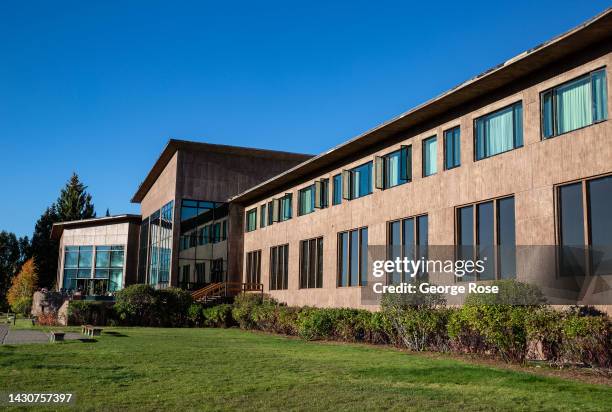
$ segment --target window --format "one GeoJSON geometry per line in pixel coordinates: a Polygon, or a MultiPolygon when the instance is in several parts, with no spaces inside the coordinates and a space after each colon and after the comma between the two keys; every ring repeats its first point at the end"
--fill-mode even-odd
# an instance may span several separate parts
{"type": "MultiPolygon", "coordinates": [[[[457,260],[484,260],[484,271],[476,276],[472,275],[471,280],[487,280],[516,278],[515,208],[514,203],[514,197],[506,197],[498,199],[487,201],[472,205],[456,208],[456,228],[457,260]]],[[[468,280],[469,275],[465,275],[464,279],[468,280]]]]}
{"type": "Polygon", "coordinates": [[[191,271],[190,269],[190,265],[184,265],[179,272],[179,280],[178,278],[179,287],[186,289],[188,288],[190,281],[190,275],[191,271]]]}
{"type": "Polygon", "coordinates": [[[610,213],[612,209],[612,176],[604,176],[558,187],[559,234],[560,256],[560,272],[561,276],[607,275],[612,274],[612,217],[610,213]]]}
{"type": "Polygon", "coordinates": [[[208,201],[201,201],[195,200],[183,199],[181,203],[181,222],[192,218],[211,210],[222,205],[219,203],[208,201]]]}
{"type": "Polygon", "coordinates": [[[154,285],[167,285],[170,277],[170,269],[173,238],[173,214],[174,202],[170,201],[159,210],[153,213],[149,218],[150,223],[149,244],[149,252],[148,283],[154,285]]]}
{"type": "Polygon", "coordinates": [[[69,290],[77,289],[77,279],[88,279],[92,277],[92,270],[93,246],[65,246],[64,263],[64,269],[63,288],[69,290]]]}
{"type": "Polygon", "coordinates": [[[376,157],[376,187],[380,189],[387,189],[410,181],[412,176],[412,153],[411,146],[402,146],[402,148],[398,150],[381,157],[376,157]]]}
{"type": "Polygon", "coordinates": [[[422,144],[423,156],[423,176],[425,177],[433,175],[437,173],[437,139],[436,135],[431,137],[423,140],[422,144]]]}
{"type": "Polygon", "coordinates": [[[475,120],[475,159],[479,160],[523,146],[522,115],[522,103],[518,102],[512,105],[482,117],[475,120]]]}
{"type": "Polygon", "coordinates": [[[260,206],[260,228],[262,228],[266,227],[268,218],[266,210],[267,210],[267,205],[265,204],[260,206]]]}
{"type": "Polygon", "coordinates": [[[315,193],[315,208],[327,208],[329,205],[329,179],[322,179],[314,183],[315,193]]]}
{"type": "Polygon", "coordinates": [[[312,185],[306,188],[302,189],[298,192],[298,214],[299,216],[314,212],[315,206],[315,185],[312,185]]]}
{"type": "Polygon", "coordinates": [[[280,221],[284,221],[288,220],[292,218],[292,194],[288,193],[290,194],[285,194],[285,196],[280,199],[280,221]]]}
{"type": "Polygon", "coordinates": [[[353,286],[362,286],[367,285],[367,277],[368,267],[367,263],[368,255],[368,227],[342,232],[338,234],[338,287],[353,286]]]}
{"type": "Polygon", "coordinates": [[[246,218],[246,231],[248,232],[256,230],[257,226],[257,208],[247,211],[246,218]]]}
{"type": "Polygon", "coordinates": [[[342,200],[342,192],[343,194],[342,187],[342,174],[338,174],[334,176],[333,177],[333,195],[332,204],[335,205],[341,204],[342,200]]]}
{"type": "Polygon", "coordinates": [[[289,244],[278,246],[270,248],[270,282],[269,289],[272,290],[288,289],[288,252],[289,244]]]}
{"type": "Polygon", "coordinates": [[[246,258],[246,264],[245,283],[254,284],[261,284],[261,250],[256,251],[248,252],[246,258]]]}
{"type": "Polygon", "coordinates": [[[272,225],[274,222],[275,221],[274,216],[274,201],[270,201],[269,203],[268,201],[267,207],[268,225],[272,225]]]}
{"type": "Polygon", "coordinates": [[[350,200],[365,196],[372,193],[372,163],[371,161],[352,169],[343,171],[342,178],[343,198],[350,200]]]}
{"type": "Polygon", "coordinates": [[[199,239],[198,243],[200,244],[198,245],[205,245],[210,243],[211,239],[211,230],[210,232],[211,227],[210,225],[206,225],[200,229],[199,239]]]}
{"type": "Polygon", "coordinates": [[[300,288],[322,288],[323,280],[323,237],[300,241],[300,288]]]}
{"type": "Polygon", "coordinates": [[[113,292],[122,288],[124,253],[124,247],[120,245],[118,246],[97,246],[95,256],[95,268],[94,277],[97,279],[108,279],[107,291],[113,292]]]}
{"type": "MultiPolygon", "coordinates": [[[[428,215],[422,215],[388,222],[387,251],[388,259],[391,260],[407,258],[411,260],[416,260],[427,257],[428,237],[428,215]]],[[[388,283],[397,284],[410,281],[414,278],[411,273],[400,273],[396,272],[388,279],[388,283]]],[[[415,275],[421,277],[426,274],[423,272],[415,275]]]]}
{"type": "Polygon", "coordinates": [[[460,145],[460,127],[458,126],[444,132],[444,159],[445,169],[448,170],[460,166],[461,162],[460,145]]]}
{"type": "Polygon", "coordinates": [[[546,139],[565,133],[605,120],[607,116],[607,97],[605,69],[600,69],[541,93],[542,136],[546,139]]]}
{"type": "Polygon", "coordinates": [[[195,264],[195,273],[196,279],[195,281],[198,287],[205,283],[205,263],[203,262],[198,262],[196,263],[195,264]]]}
{"type": "Polygon", "coordinates": [[[219,258],[211,260],[211,282],[216,283],[225,281],[225,275],[224,262],[223,258],[219,258]]]}

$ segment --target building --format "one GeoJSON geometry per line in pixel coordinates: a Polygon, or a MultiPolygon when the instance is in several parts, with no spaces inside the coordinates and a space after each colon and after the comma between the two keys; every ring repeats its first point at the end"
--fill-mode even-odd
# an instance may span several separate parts
{"type": "Polygon", "coordinates": [[[242,252],[242,210],[238,207],[227,203],[229,198],[309,159],[311,155],[185,141],[171,139],[133,197],[132,202],[140,204],[142,217],[138,261],[137,282],[150,284],[160,288],[171,286],[194,290],[212,282],[240,281],[242,252]]]}
{"type": "Polygon", "coordinates": [[[136,282],[137,255],[128,251],[137,251],[141,218],[137,215],[120,215],[118,216],[106,217],[59,223],[53,225],[51,237],[59,241],[59,255],[57,285],[58,289],[73,290],[79,290],[84,294],[101,296],[110,295],[128,285],[136,282]]]}
{"type": "MultiPolygon", "coordinates": [[[[510,278],[531,281],[538,276],[518,249],[560,251],[563,270],[589,275],[612,274],[612,126],[610,122],[610,68],[612,64],[612,14],[610,9],[578,27],[526,52],[365,133],[245,191],[230,200],[243,207],[245,221],[243,274],[245,281],[262,282],[267,293],[291,305],[337,306],[362,307],[363,291],[369,280],[368,250],[377,247],[411,254],[423,247],[450,246],[456,250],[467,249],[469,254],[490,258],[488,268],[474,281],[510,278]]],[[[558,272],[551,274],[553,280],[560,278],[558,272]]],[[[611,284],[605,276],[604,289],[611,284]]]]}

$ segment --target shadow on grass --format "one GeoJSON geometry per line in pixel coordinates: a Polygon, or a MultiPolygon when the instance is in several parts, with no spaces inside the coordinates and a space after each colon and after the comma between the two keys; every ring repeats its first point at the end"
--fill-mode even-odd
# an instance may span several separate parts
{"type": "Polygon", "coordinates": [[[105,335],[109,335],[115,337],[128,337],[128,335],[123,334],[119,332],[113,331],[107,331],[103,332],[105,335]]]}
{"type": "Polygon", "coordinates": [[[82,343],[96,343],[97,341],[96,339],[90,338],[78,338],[77,340],[81,342],[82,343]]]}

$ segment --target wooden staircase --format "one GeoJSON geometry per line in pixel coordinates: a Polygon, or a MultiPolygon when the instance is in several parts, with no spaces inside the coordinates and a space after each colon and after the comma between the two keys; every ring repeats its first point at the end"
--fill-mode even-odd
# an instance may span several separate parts
{"type": "Polygon", "coordinates": [[[263,284],[259,283],[224,282],[216,282],[208,285],[191,293],[193,299],[198,302],[207,303],[213,303],[241,293],[252,292],[259,292],[263,294],[263,284]]]}

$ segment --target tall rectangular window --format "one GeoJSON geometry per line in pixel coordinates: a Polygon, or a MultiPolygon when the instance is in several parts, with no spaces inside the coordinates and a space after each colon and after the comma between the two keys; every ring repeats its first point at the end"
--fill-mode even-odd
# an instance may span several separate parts
{"type": "Polygon", "coordinates": [[[245,283],[256,284],[261,283],[261,249],[256,251],[248,252],[246,256],[246,264],[245,283]]]}
{"type": "Polygon", "coordinates": [[[270,201],[267,205],[267,223],[268,225],[272,225],[274,222],[274,209],[273,204],[274,206],[274,201],[270,201]]]}
{"type": "Polygon", "coordinates": [[[329,205],[329,179],[325,178],[315,182],[314,185],[314,208],[327,208],[329,205]]]}
{"type": "Polygon", "coordinates": [[[292,218],[292,194],[285,194],[280,200],[280,216],[279,220],[284,221],[288,220],[292,218]]]}
{"type": "Polygon", "coordinates": [[[523,146],[522,107],[522,102],[521,101],[487,115],[481,117],[475,120],[475,159],[479,160],[523,146]]]}
{"type": "Polygon", "coordinates": [[[444,132],[444,162],[446,170],[454,168],[460,166],[461,162],[460,143],[460,127],[458,126],[444,132]]]}
{"type": "Polygon", "coordinates": [[[323,282],[323,237],[300,241],[300,288],[322,288],[323,282]]]}
{"type": "Polygon", "coordinates": [[[267,211],[267,205],[265,204],[260,206],[260,228],[263,228],[267,226],[267,218],[268,220],[267,211]]]}
{"type": "Polygon", "coordinates": [[[612,216],[610,212],[612,208],[612,176],[606,176],[560,186],[558,190],[559,216],[560,271],[562,276],[607,275],[612,274],[612,216]],[[587,202],[585,206],[583,199],[587,202]]]}
{"type": "Polygon", "coordinates": [[[422,155],[423,163],[423,175],[424,177],[433,175],[437,173],[437,139],[436,135],[431,137],[423,140],[422,145],[423,157],[422,155]]]}
{"type": "Polygon", "coordinates": [[[298,215],[300,216],[314,212],[315,208],[315,186],[314,184],[298,191],[298,215]]]}
{"type": "MultiPolygon", "coordinates": [[[[407,258],[411,260],[417,260],[421,257],[426,257],[428,242],[428,219],[427,215],[421,215],[419,216],[406,218],[394,221],[388,222],[387,227],[388,231],[387,240],[387,251],[388,259],[391,260],[407,258]]],[[[423,275],[425,272],[412,275],[412,273],[405,273],[394,272],[387,280],[388,283],[395,284],[411,281],[414,277],[423,275]]]]}
{"type": "Polygon", "coordinates": [[[353,286],[362,286],[367,285],[368,260],[368,227],[338,233],[338,287],[353,286]]]}
{"type": "Polygon", "coordinates": [[[288,252],[289,244],[269,248],[270,249],[270,281],[269,290],[280,290],[288,288],[288,252]]]}
{"type": "Polygon", "coordinates": [[[332,204],[335,205],[341,204],[342,200],[342,175],[340,174],[336,174],[338,175],[333,176],[333,193],[332,204]]]}
{"type": "Polygon", "coordinates": [[[605,120],[607,116],[607,97],[606,75],[605,68],[590,73],[541,93],[542,138],[548,138],[565,133],[605,120]]]}
{"type": "Polygon", "coordinates": [[[457,260],[484,260],[484,271],[476,276],[465,275],[462,280],[489,280],[516,277],[516,252],[515,229],[514,197],[506,197],[457,208],[456,211],[456,228],[457,260]]]}
{"type": "Polygon", "coordinates": [[[410,181],[412,177],[412,146],[402,146],[402,148],[386,155],[376,158],[376,187],[382,189],[387,189],[410,181]]]}
{"type": "Polygon", "coordinates": [[[255,208],[248,211],[247,210],[246,217],[246,231],[248,232],[256,230],[257,226],[257,209],[255,208]]]}

